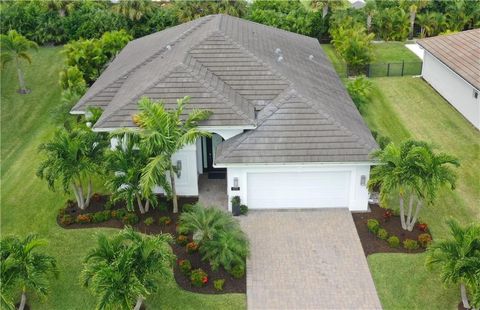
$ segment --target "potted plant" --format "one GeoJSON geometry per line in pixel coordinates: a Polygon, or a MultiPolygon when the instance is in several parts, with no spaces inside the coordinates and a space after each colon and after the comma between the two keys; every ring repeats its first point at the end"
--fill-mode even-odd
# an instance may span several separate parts
{"type": "Polygon", "coordinates": [[[241,200],[239,196],[233,196],[231,200],[232,208],[232,212],[233,216],[239,216],[241,212],[240,206],[241,204],[241,200]]]}

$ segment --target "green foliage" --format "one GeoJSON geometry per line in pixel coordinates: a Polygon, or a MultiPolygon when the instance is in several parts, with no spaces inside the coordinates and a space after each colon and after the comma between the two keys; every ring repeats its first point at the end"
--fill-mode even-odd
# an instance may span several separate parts
{"type": "Polygon", "coordinates": [[[108,210],[104,210],[106,211],[101,211],[93,213],[92,216],[92,222],[94,223],[98,223],[107,221],[111,219],[111,212],[108,210]]]}
{"type": "Polygon", "coordinates": [[[117,54],[120,51],[127,45],[130,40],[132,40],[132,36],[123,29],[119,31],[105,32],[100,39],[99,43],[101,44],[102,51],[106,58],[110,60],[114,58],[117,54]]]}
{"type": "Polygon", "coordinates": [[[240,196],[233,196],[231,200],[232,207],[233,206],[240,206],[241,202],[241,200],[240,196]]]}
{"type": "Polygon", "coordinates": [[[116,219],[120,219],[120,220],[127,215],[128,212],[129,211],[123,208],[122,208],[120,209],[119,209],[112,211],[111,212],[112,217],[116,219]]]}
{"type": "Polygon", "coordinates": [[[200,268],[198,269],[192,270],[190,276],[191,283],[193,286],[200,287],[204,286],[207,282],[208,284],[208,274],[200,268]]]}
{"type": "Polygon", "coordinates": [[[388,243],[390,247],[395,248],[399,247],[400,245],[400,239],[396,236],[390,236],[387,240],[388,243]]]}
{"type": "Polygon", "coordinates": [[[180,235],[177,236],[176,240],[177,244],[179,244],[181,246],[185,246],[189,241],[188,237],[185,235],[180,234],[180,235]]]}
{"type": "Polygon", "coordinates": [[[424,234],[420,234],[417,239],[421,247],[426,248],[430,245],[432,241],[432,237],[431,235],[427,233],[422,233],[424,234]]]}
{"type": "Polygon", "coordinates": [[[238,17],[242,17],[246,14],[247,10],[247,2],[244,0],[214,0],[210,1],[194,0],[176,0],[174,3],[175,9],[179,21],[184,22],[190,21],[199,18],[203,16],[221,13],[221,14],[225,14],[238,17]]]}
{"type": "Polygon", "coordinates": [[[152,225],[154,222],[155,222],[153,217],[148,217],[144,220],[144,224],[148,226],[152,225]]]}
{"type": "Polygon", "coordinates": [[[380,228],[379,228],[376,234],[378,238],[383,240],[387,240],[387,239],[389,236],[388,231],[386,229],[380,228]]]}
{"type": "Polygon", "coordinates": [[[146,298],[158,289],[158,277],[165,278],[169,277],[175,257],[170,246],[172,239],[170,235],[164,234],[153,237],[141,235],[130,228],[126,228],[121,232],[109,237],[102,234],[98,235],[96,247],[91,250],[85,259],[84,266],[81,276],[81,281],[84,287],[88,288],[97,300],[97,309],[132,309],[139,295],[146,298]]]}
{"type": "Polygon", "coordinates": [[[242,215],[246,215],[248,212],[248,206],[242,204],[241,206],[240,204],[240,214],[242,215]]]}
{"type": "Polygon", "coordinates": [[[138,223],[139,221],[139,220],[138,216],[134,213],[129,212],[122,218],[122,222],[126,225],[134,225],[138,223]]]}
{"type": "Polygon", "coordinates": [[[75,223],[75,218],[73,216],[69,215],[64,215],[60,216],[60,223],[65,226],[71,225],[71,224],[75,223]]]}
{"type": "Polygon", "coordinates": [[[161,216],[159,219],[159,224],[164,225],[169,225],[172,221],[170,217],[166,216],[161,216]]]}
{"type": "Polygon", "coordinates": [[[199,246],[198,245],[195,241],[193,241],[186,244],[186,252],[190,254],[198,251],[199,246]]]}
{"type": "Polygon", "coordinates": [[[364,105],[368,104],[372,89],[373,85],[372,82],[363,75],[349,80],[346,85],[347,90],[356,106],[361,113],[364,109],[364,105]]]}
{"type": "Polygon", "coordinates": [[[377,233],[380,228],[380,224],[379,224],[378,220],[374,219],[368,219],[367,223],[367,227],[370,232],[374,234],[378,234],[377,233]]]}
{"type": "Polygon", "coordinates": [[[178,264],[181,271],[184,275],[189,276],[191,272],[192,266],[190,261],[186,259],[181,259],[178,264]]]}
{"type": "Polygon", "coordinates": [[[196,206],[193,204],[184,204],[182,207],[182,212],[190,212],[194,210],[192,209],[196,206]]]}
{"type": "Polygon", "coordinates": [[[83,73],[82,73],[77,66],[70,66],[60,71],[60,84],[63,90],[68,90],[76,94],[81,95],[85,94],[86,88],[86,83],[83,77],[83,73]]]}
{"type": "Polygon", "coordinates": [[[238,279],[244,277],[245,273],[245,265],[243,265],[239,264],[239,265],[234,266],[229,272],[233,277],[238,279]]]}
{"type": "Polygon", "coordinates": [[[400,7],[396,7],[386,8],[376,17],[376,21],[374,25],[374,30],[377,35],[382,39],[388,41],[404,41],[407,39],[409,31],[409,13],[400,7]]]}
{"type": "Polygon", "coordinates": [[[403,242],[403,247],[408,250],[414,250],[419,248],[419,245],[417,241],[415,240],[409,239],[405,239],[403,242]]]}
{"type": "Polygon", "coordinates": [[[224,283],[225,283],[225,279],[216,279],[218,280],[214,280],[214,288],[218,291],[223,291],[224,283]]]}

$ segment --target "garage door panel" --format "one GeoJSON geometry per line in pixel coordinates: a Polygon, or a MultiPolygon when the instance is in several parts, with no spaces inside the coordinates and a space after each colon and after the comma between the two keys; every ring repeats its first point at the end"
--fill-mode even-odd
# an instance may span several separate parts
{"type": "Polygon", "coordinates": [[[249,208],[256,209],[302,208],[348,207],[350,196],[350,171],[341,171],[339,172],[304,172],[274,173],[248,173],[247,177],[248,185],[248,191],[247,195],[249,208]]]}

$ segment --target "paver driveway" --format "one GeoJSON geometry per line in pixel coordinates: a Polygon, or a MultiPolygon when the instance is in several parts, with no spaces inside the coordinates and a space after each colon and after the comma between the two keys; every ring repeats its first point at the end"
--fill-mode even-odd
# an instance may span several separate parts
{"type": "Polygon", "coordinates": [[[377,309],[381,307],[369,269],[350,212],[346,209],[321,209],[323,210],[289,211],[250,211],[247,217],[241,217],[241,225],[249,237],[251,244],[251,256],[247,263],[247,303],[249,309],[377,309]]]}

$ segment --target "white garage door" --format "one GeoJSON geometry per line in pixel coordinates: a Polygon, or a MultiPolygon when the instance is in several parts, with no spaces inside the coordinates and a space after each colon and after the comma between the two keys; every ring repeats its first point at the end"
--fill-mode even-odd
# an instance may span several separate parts
{"type": "Polygon", "coordinates": [[[318,208],[341,207],[348,207],[350,196],[350,172],[346,171],[339,172],[300,172],[278,173],[249,173],[247,177],[248,185],[247,193],[248,207],[252,209],[269,209],[292,208],[318,208]]]}

